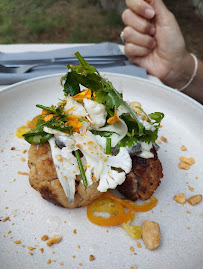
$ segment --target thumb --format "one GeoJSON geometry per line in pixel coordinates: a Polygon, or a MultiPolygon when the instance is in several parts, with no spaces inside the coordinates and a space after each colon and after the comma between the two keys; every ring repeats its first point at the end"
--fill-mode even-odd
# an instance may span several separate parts
{"type": "Polygon", "coordinates": [[[163,22],[169,21],[167,19],[170,13],[171,13],[163,2],[162,0],[144,0],[147,2],[152,6],[155,12],[156,21],[157,23],[161,22],[163,25],[163,22]]]}

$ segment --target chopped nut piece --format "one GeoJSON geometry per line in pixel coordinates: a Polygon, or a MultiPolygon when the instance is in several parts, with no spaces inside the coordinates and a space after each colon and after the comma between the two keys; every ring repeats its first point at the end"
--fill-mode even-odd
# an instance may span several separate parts
{"type": "Polygon", "coordinates": [[[51,246],[52,244],[56,244],[60,242],[61,240],[61,236],[60,235],[56,235],[48,239],[47,244],[47,246],[51,246]]]}
{"type": "Polygon", "coordinates": [[[200,203],[202,199],[202,195],[201,194],[193,196],[188,199],[187,200],[188,203],[193,206],[194,205],[200,203]]]}
{"type": "Polygon", "coordinates": [[[147,248],[151,249],[155,249],[159,246],[160,242],[160,229],[159,224],[155,222],[151,222],[146,220],[142,224],[142,237],[147,248]]]}
{"type": "Polygon", "coordinates": [[[41,238],[42,241],[46,241],[48,238],[48,236],[47,235],[43,235],[41,238]]]}
{"type": "Polygon", "coordinates": [[[167,143],[168,142],[166,137],[162,136],[161,137],[160,139],[165,143],[167,143]]]}
{"type": "Polygon", "coordinates": [[[29,175],[29,173],[18,171],[17,173],[21,175],[29,175]]]}
{"type": "Polygon", "coordinates": [[[133,253],[134,251],[134,247],[132,246],[131,245],[130,249],[133,253]]]}
{"type": "Polygon", "coordinates": [[[15,150],[15,147],[11,147],[11,150],[15,150]]]}
{"type": "Polygon", "coordinates": [[[142,248],[141,244],[138,242],[137,241],[137,246],[138,248],[142,248]]]}
{"type": "Polygon", "coordinates": [[[73,232],[75,235],[77,233],[76,229],[74,229],[73,232]]]}
{"type": "Polygon", "coordinates": [[[159,140],[158,139],[157,144],[161,144],[161,141],[159,140]]]}
{"type": "Polygon", "coordinates": [[[95,260],[95,258],[92,254],[91,256],[90,254],[89,261],[95,260]]]}
{"type": "Polygon", "coordinates": [[[61,266],[65,264],[63,262],[59,262],[59,266],[60,264],[61,266]]]}
{"type": "Polygon", "coordinates": [[[42,254],[44,251],[44,250],[45,249],[41,248],[39,249],[42,254]]]}
{"type": "Polygon", "coordinates": [[[194,188],[193,187],[189,187],[189,189],[192,193],[194,190],[194,188]]]}
{"type": "Polygon", "coordinates": [[[141,114],[143,112],[138,108],[140,107],[141,109],[141,104],[138,102],[132,102],[131,101],[130,106],[134,108],[134,110],[137,114],[141,114]]]}
{"type": "Polygon", "coordinates": [[[32,257],[33,253],[31,252],[28,252],[32,257]]]}
{"type": "Polygon", "coordinates": [[[7,222],[5,221],[10,220],[9,217],[5,217],[2,221],[3,222],[7,222]]]}
{"type": "Polygon", "coordinates": [[[184,204],[186,200],[185,198],[185,194],[183,193],[179,193],[175,195],[174,198],[175,201],[181,204],[184,204]]]}
{"type": "Polygon", "coordinates": [[[178,164],[178,168],[181,169],[187,170],[190,169],[190,165],[185,163],[186,162],[181,162],[178,164]]]}
{"type": "Polygon", "coordinates": [[[19,240],[14,241],[15,244],[20,244],[22,242],[19,240]]]}
{"type": "Polygon", "coordinates": [[[25,245],[23,244],[20,246],[25,247],[25,245]]]}
{"type": "Polygon", "coordinates": [[[183,145],[182,144],[181,149],[182,151],[186,151],[188,149],[183,145]]]}
{"type": "Polygon", "coordinates": [[[194,164],[195,162],[194,158],[188,158],[181,156],[180,159],[180,161],[190,165],[194,164]]]}
{"type": "Polygon", "coordinates": [[[51,260],[49,258],[47,261],[47,264],[50,264],[51,262],[51,260]]]}
{"type": "Polygon", "coordinates": [[[9,234],[12,232],[9,230],[8,233],[9,234]]]}
{"type": "Polygon", "coordinates": [[[21,157],[20,160],[23,162],[25,162],[25,158],[21,157]]]}
{"type": "Polygon", "coordinates": [[[55,156],[58,161],[62,162],[63,160],[61,155],[57,155],[55,156]]]}
{"type": "Polygon", "coordinates": [[[37,248],[29,246],[28,247],[29,250],[33,250],[37,248]]]}

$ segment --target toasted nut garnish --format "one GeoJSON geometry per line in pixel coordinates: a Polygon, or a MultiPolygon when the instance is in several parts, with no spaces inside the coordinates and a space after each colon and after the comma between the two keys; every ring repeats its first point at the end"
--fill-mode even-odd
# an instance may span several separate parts
{"type": "Polygon", "coordinates": [[[183,193],[179,193],[175,195],[174,198],[175,201],[181,204],[184,204],[186,200],[185,198],[185,194],[183,193]]]}
{"type": "Polygon", "coordinates": [[[14,241],[15,244],[20,244],[22,242],[19,240],[14,241]]]}
{"type": "Polygon", "coordinates": [[[184,169],[186,170],[190,169],[190,165],[184,162],[180,162],[178,165],[179,170],[180,169],[184,169]]]}
{"type": "Polygon", "coordinates": [[[142,224],[142,237],[147,248],[151,249],[155,249],[159,246],[160,242],[160,229],[159,224],[155,222],[151,222],[146,220],[142,224]]]}
{"type": "Polygon", "coordinates": [[[51,262],[51,260],[49,258],[47,261],[47,264],[50,264],[51,262]]]}
{"type": "Polygon", "coordinates": [[[48,238],[47,245],[47,246],[51,246],[52,244],[56,244],[60,242],[61,238],[61,236],[60,235],[56,235],[54,236],[49,239],[48,238]]]}
{"type": "Polygon", "coordinates": [[[202,199],[202,195],[201,194],[193,196],[188,199],[187,200],[188,203],[193,206],[194,205],[200,203],[202,199]]]}
{"type": "Polygon", "coordinates": [[[7,222],[5,221],[10,220],[10,218],[9,217],[5,217],[2,221],[3,222],[7,222]]]}
{"type": "Polygon", "coordinates": [[[37,248],[29,246],[28,247],[29,250],[33,250],[37,248]]]}
{"type": "Polygon", "coordinates": [[[181,149],[182,151],[186,151],[188,149],[183,145],[182,144],[181,149]]]}
{"type": "Polygon", "coordinates": [[[181,156],[180,159],[180,161],[190,165],[194,164],[195,162],[194,158],[188,158],[181,156]]]}
{"type": "Polygon", "coordinates": [[[95,260],[95,258],[92,254],[91,256],[90,254],[89,261],[95,260]]]}
{"type": "Polygon", "coordinates": [[[48,238],[48,236],[47,235],[43,235],[41,238],[42,241],[46,241],[48,238]]]}
{"type": "Polygon", "coordinates": [[[163,136],[162,135],[160,139],[164,142],[167,143],[167,138],[163,136]]]}
{"type": "Polygon", "coordinates": [[[131,102],[130,104],[131,108],[132,106],[134,110],[137,114],[141,114],[143,112],[138,108],[140,107],[141,109],[141,104],[138,102],[131,102]]]}

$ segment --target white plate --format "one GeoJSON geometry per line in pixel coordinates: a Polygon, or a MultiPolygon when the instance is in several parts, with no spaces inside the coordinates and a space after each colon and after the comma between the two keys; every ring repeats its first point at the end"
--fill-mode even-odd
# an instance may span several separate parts
{"type": "Polygon", "coordinates": [[[0,222],[0,261],[1,269],[42,268],[117,268],[162,269],[189,269],[193,268],[198,269],[203,268],[203,242],[202,238],[203,216],[203,202],[193,207],[187,203],[183,205],[175,203],[172,196],[180,192],[184,192],[187,198],[196,194],[203,194],[202,169],[201,159],[203,155],[201,144],[203,132],[202,126],[203,110],[200,104],[175,90],[140,79],[134,77],[108,74],[109,78],[117,89],[124,91],[124,96],[127,100],[140,102],[147,113],[158,111],[164,112],[165,116],[160,133],[168,139],[168,143],[162,143],[158,154],[163,165],[164,177],[160,186],[155,194],[159,201],[157,205],[152,211],[144,213],[137,213],[133,224],[140,225],[145,219],[158,222],[161,229],[161,243],[158,249],[152,251],[147,249],[142,240],[132,240],[121,227],[100,227],[89,222],[86,216],[86,208],[70,210],[58,207],[41,198],[40,194],[30,187],[27,176],[18,174],[18,171],[29,172],[27,165],[27,153],[22,153],[24,149],[28,149],[29,145],[23,140],[15,137],[16,128],[23,124],[41,111],[34,104],[52,105],[58,102],[57,98],[63,95],[62,89],[59,84],[61,75],[49,76],[31,80],[11,86],[0,94],[1,136],[0,200],[0,219],[10,216],[10,221],[0,222]],[[179,157],[182,155],[188,157],[194,157],[196,162],[188,171],[178,169],[179,157]],[[43,234],[50,236],[57,234],[62,235],[62,240],[59,244],[49,247],[40,239],[43,234]],[[37,248],[32,251],[33,255],[29,255],[28,245],[37,248]],[[183,152],[179,149],[183,144],[189,149],[183,152]],[[95,256],[95,261],[88,261],[91,254],[95,256]],[[16,245],[13,241],[21,240],[22,244],[16,245]],[[141,243],[142,248],[137,248],[137,242],[141,243]],[[189,191],[189,187],[194,187],[194,192],[189,191]],[[47,265],[47,259],[51,259],[51,264],[47,265]],[[43,255],[38,249],[44,248],[43,255]],[[64,267],[59,265],[60,261],[64,263],[64,267]],[[134,251],[129,250],[132,245],[134,251]],[[22,156],[26,161],[22,162],[22,156]],[[15,150],[10,149],[15,146],[15,150]],[[76,230],[76,234],[72,231],[76,230]]]}

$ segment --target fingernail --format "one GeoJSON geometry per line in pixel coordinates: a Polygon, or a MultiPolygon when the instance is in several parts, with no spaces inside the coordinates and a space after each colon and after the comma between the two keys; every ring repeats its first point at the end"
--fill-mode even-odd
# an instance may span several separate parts
{"type": "Polygon", "coordinates": [[[154,17],[155,13],[153,9],[146,8],[145,10],[145,14],[146,18],[150,19],[154,17]]]}
{"type": "Polygon", "coordinates": [[[155,27],[153,26],[151,26],[150,30],[149,28],[149,33],[150,35],[154,35],[155,33],[155,27]]]}

